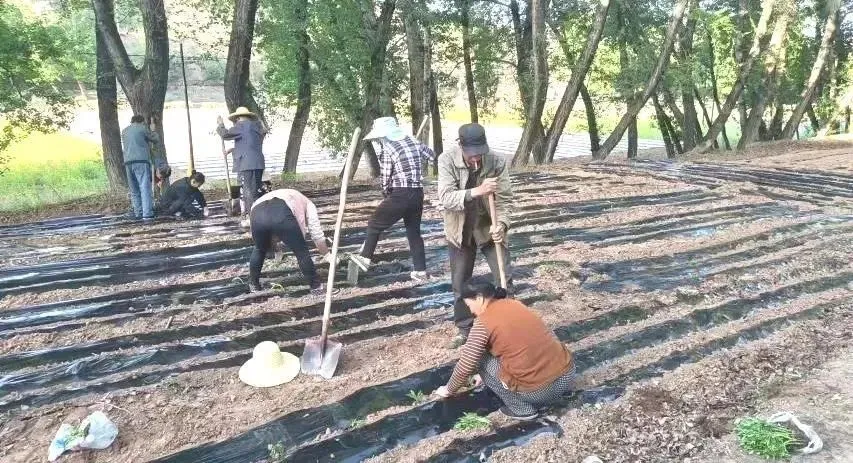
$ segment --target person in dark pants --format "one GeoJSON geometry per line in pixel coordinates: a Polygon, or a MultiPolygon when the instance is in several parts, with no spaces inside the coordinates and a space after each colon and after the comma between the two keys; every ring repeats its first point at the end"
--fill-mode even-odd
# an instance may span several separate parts
{"type": "Polygon", "coordinates": [[[447,384],[437,389],[433,394],[442,398],[456,394],[465,387],[472,375],[475,387],[484,384],[505,404],[499,410],[507,417],[519,420],[531,420],[537,418],[540,408],[556,403],[572,388],[576,371],[573,353],[561,343],[538,315],[518,301],[506,298],[506,291],[489,283],[476,285],[469,284],[462,288],[461,296],[476,318],[467,341],[462,348],[460,357],[447,384]]]}
{"type": "Polygon", "coordinates": [[[132,209],[128,215],[137,219],[150,220],[154,218],[151,158],[150,144],[155,142],[159,139],[152,127],[146,127],[144,118],[140,115],[134,115],[131,119],[131,124],[124,129],[121,134],[123,151],[123,158],[127,177],[132,209]]]}
{"type": "Polygon", "coordinates": [[[461,290],[472,277],[478,249],[483,253],[497,283],[499,270],[498,266],[496,246],[503,246],[504,264],[510,292],[512,288],[512,274],[509,251],[506,245],[506,238],[510,223],[511,206],[513,198],[506,160],[492,152],[488,146],[484,128],[478,124],[467,124],[460,127],[457,148],[439,156],[438,194],[440,204],[443,210],[445,234],[448,243],[452,285],[456,298],[454,306],[454,319],[458,332],[452,343],[455,348],[463,344],[473,323],[473,316],[461,296],[461,290]],[[495,194],[499,222],[493,224],[489,215],[488,196],[495,194]]]}
{"type": "Polygon", "coordinates": [[[177,216],[183,218],[199,218],[208,216],[207,204],[203,194],[199,189],[205,183],[205,177],[202,173],[193,171],[192,175],[174,182],[164,193],[160,203],[161,212],[165,214],[177,216]]]}
{"type": "MultiPolygon", "coordinates": [[[[240,107],[228,118],[235,124],[229,129],[225,128],[221,117],[217,119],[217,133],[225,140],[234,140],[234,147],[232,152],[233,160],[233,170],[238,176],[241,183],[245,208],[243,209],[245,217],[247,211],[251,210],[253,204],[262,194],[262,183],[265,161],[262,147],[267,131],[258,119],[257,115],[244,107],[240,107]]],[[[244,217],[243,226],[249,226],[249,220],[244,217]]]]}
{"type": "Polygon", "coordinates": [[[330,263],[331,255],[320,222],[316,206],[306,197],[298,191],[290,189],[279,189],[266,194],[257,200],[250,211],[251,234],[254,241],[254,247],[250,262],[249,288],[250,292],[259,291],[261,287],[259,279],[265,257],[272,248],[276,240],[280,240],[294,252],[300,269],[311,289],[312,294],[321,295],[325,293],[325,287],[321,282],[314,263],[310,256],[305,234],[309,233],[318,251],[324,256],[324,260],[330,263]]]}
{"type": "Polygon", "coordinates": [[[374,140],[380,160],[382,188],[385,199],[381,202],[368,222],[367,236],[360,254],[349,256],[352,263],[365,272],[369,269],[381,234],[402,219],[405,226],[413,262],[413,270],[409,276],[416,281],[425,281],[427,278],[424,242],[420,231],[424,198],[422,176],[424,160],[431,160],[436,156],[430,148],[414,138],[405,134],[392,116],[375,119],[372,129],[364,139],[374,140]]]}

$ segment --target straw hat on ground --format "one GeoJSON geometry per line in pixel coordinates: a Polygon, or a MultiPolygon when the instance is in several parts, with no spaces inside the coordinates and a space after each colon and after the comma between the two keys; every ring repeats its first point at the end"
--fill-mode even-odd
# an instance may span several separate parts
{"type": "Polygon", "coordinates": [[[271,341],[265,341],[260,343],[254,348],[252,358],[245,363],[239,370],[239,377],[242,382],[254,387],[272,387],[292,381],[300,372],[300,361],[298,357],[286,352],[281,352],[277,344],[271,341]]]}
{"type": "Polygon", "coordinates": [[[235,112],[228,116],[231,121],[235,121],[239,117],[248,117],[253,119],[257,119],[257,115],[249,110],[248,108],[244,107],[238,107],[235,112]]]}
{"type": "Polygon", "coordinates": [[[368,140],[382,138],[387,138],[392,141],[398,141],[402,140],[406,137],[406,133],[398,126],[397,120],[393,117],[383,117],[375,119],[372,129],[364,138],[368,140]]]}

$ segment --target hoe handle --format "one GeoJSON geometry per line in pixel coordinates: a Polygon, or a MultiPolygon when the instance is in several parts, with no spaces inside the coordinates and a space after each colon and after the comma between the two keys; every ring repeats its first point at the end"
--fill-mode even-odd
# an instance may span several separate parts
{"type": "MultiPolygon", "coordinates": [[[[495,248],[497,257],[501,287],[505,289],[507,288],[507,280],[504,262],[504,247],[503,243],[495,243],[495,248]]],[[[490,217],[493,225],[499,223],[496,206],[495,194],[490,194],[488,197],[490,217]]]]}

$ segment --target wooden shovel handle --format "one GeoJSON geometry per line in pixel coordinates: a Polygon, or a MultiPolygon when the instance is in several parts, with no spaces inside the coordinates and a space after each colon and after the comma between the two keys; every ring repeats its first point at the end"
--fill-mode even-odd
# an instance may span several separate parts
{"type": "Polygon", "coordinates": [[[356,128],[353,133],[345,166],[342,181],[336,225],[332,245],[327,284],[321,338],[321,345],[325,348],[328,332],[331,309],[332,297],[334,285],[337,262],[337,256],[340,238],[341,229],[345,211],[347,191],[355,152],[360,138],[361,128],[356,128]]]}
{"type": "Polygon", "coordinates": [[[226,170],[225,169],[226,175],[228,192],[227,195],[228,200],[231,200],[231,188],[232,182],[231,184],[230,169],[228,163],[225,140],[220,137],[221,141],[221,146],[225,164],[226,170]]]}
{"type": "MultiPolygon", "coordinates": [[[[507,290],[507,280],[504,262],[504,250],[503,243],[494,243],[497,257],[501,287],[507,290]]],[[[499,224],[499,219],[497,214],[495,194],[490,194],[488,197],[490,217],[493,225],[499,224]]]]}

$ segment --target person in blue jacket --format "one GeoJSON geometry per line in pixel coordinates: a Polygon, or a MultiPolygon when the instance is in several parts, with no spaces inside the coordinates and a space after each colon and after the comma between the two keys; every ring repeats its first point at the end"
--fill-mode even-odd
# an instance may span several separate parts
{"type": "Polygon", "coordinates": [[[254,203],[262,194],[262,185],[265,162],[263,151],[263,142],[267,132],[264,126],[258,119],[257,115],[244,107],[240,107],[228,117],[234,123],[230,129],[226,129],[220,116],[217,120],[217,133],[225,140],[234,141],[234,147],[232,152],[233,160],[233,170],[238,176],[241,183],[244,202],[243,216],[246,216],[254,203]]]}

